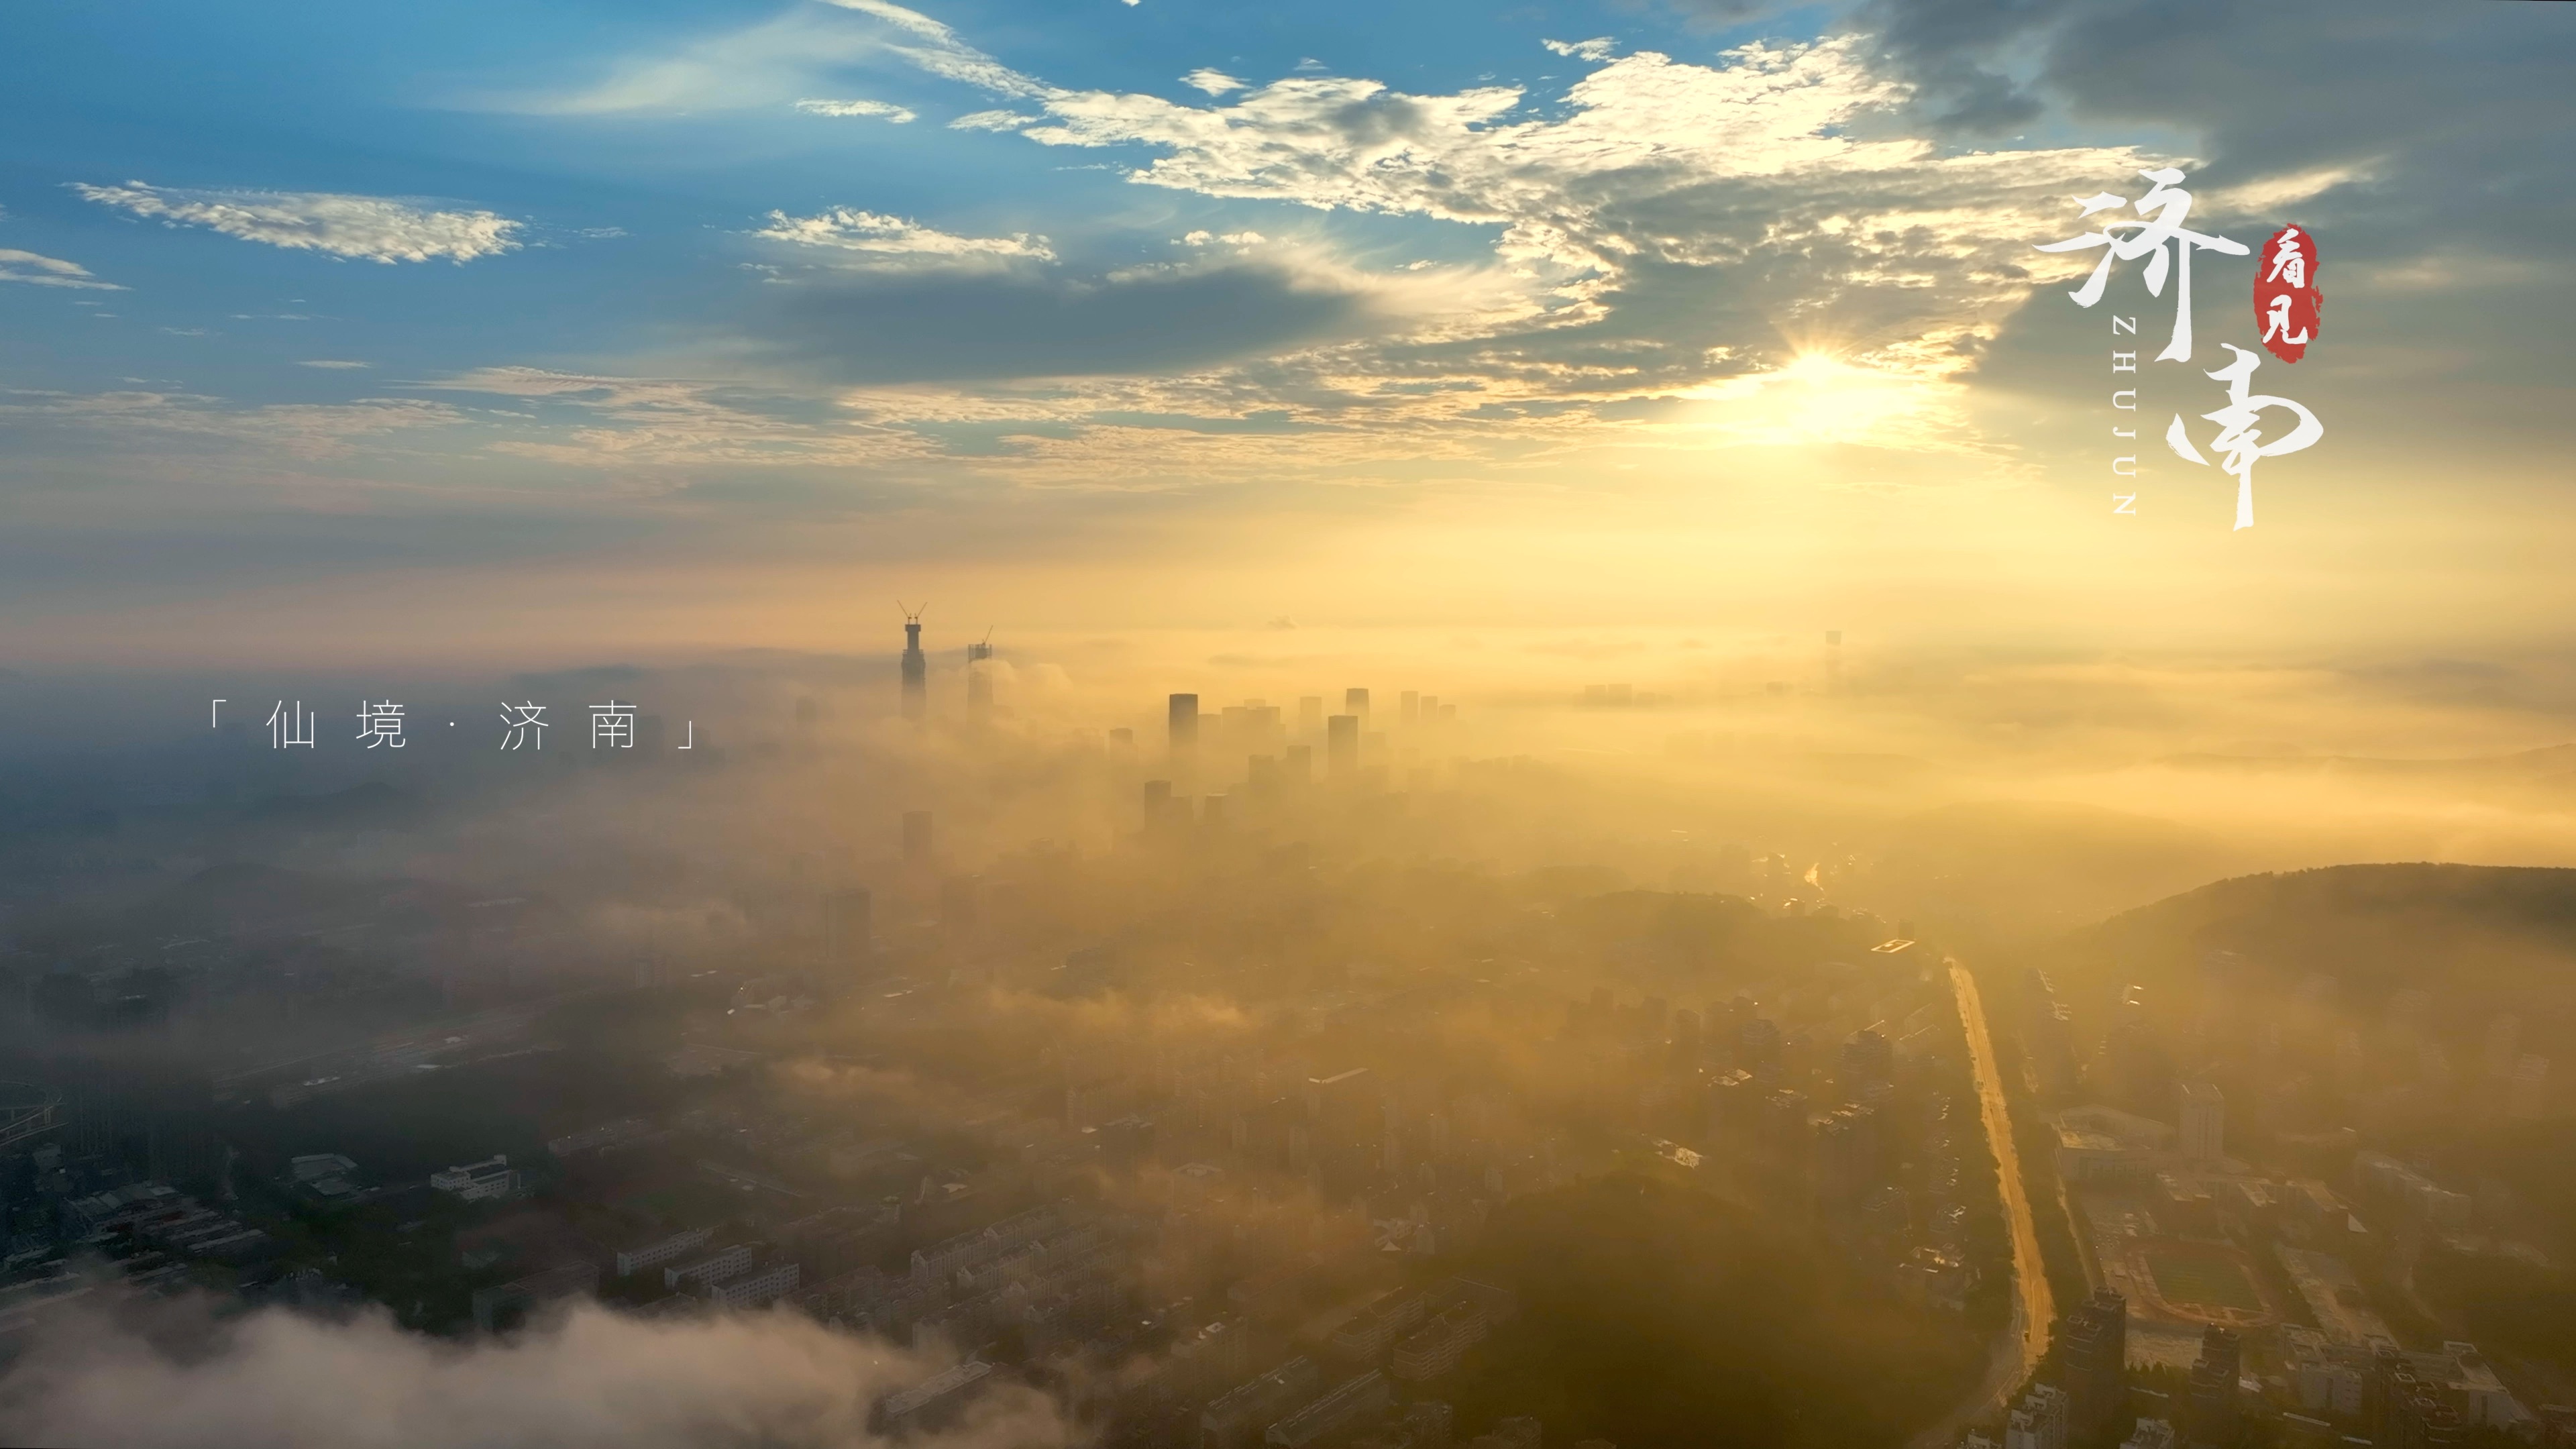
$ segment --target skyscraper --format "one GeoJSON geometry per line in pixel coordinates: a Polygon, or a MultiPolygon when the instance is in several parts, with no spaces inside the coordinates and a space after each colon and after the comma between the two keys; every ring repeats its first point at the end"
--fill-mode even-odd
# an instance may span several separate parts
{"type": "Polygon", "coordinates": [[[2194,1082],[2180,1086],[2181,1146],[2185,1157],[2194,1162],[2215,1163],[2224,1159],[2225,1100],[2221,1091],[2214,1083],[2194,1082]]]}
{"type": "Polygon", "coordinates": [[[2187,1438],[2193,1449],[2222,1449],[2234,1443],[2237,1435],[2238,1381],[2241,1370],[2241,1353],[2237,1333],[2214,1324],[2205,1329],[2199,1358],[2191,1369],[2188,1382],[2187,1438]]]}
{"type": "Polygon", "coordinates": [[[993,702],[991,670],[992,648],[988,640],[971,643],[966,649],[967,695],[967,708],[970,719],[979,721],[989,718],[993,702]]]}
{"type": "Polygon", "coordinates": [[[2069,1426],[2076,1440],[2091,1440],[2105,1434],[2123,1406],[2126,1396],[2125,1371],[2126,1304],[2122,1294],[2103,1288],[2068,1313],[2061,1331],[2064,1385],[2069,1397],[2069,1426]]]}
{"type": "Polygon", "coordinates": [[[1168,698],[1167,735],[1169,749],[1176,758],[1188,755],[1197,745],[1199,726],[1199,699],[1195,693],[1173,693],[1168,698]]]}
{"type": "Polygon", "coordinates": [[[1364,726],[1369,714],[1369,689],[1353,687],[1345,690],[1345,713],[1356,718],[1364,726]]]}
{"type": "Polygon", "coordinates": [[[906,646],[901,658],[901,709],[904,718],[917,720],[923,716],[926,706],[926,658],[920,643],[920,610],[906,610],[906,646]]]}
{"type": "Polygon", "coordinates": [[[872,951],[872,901],[868,890],[854,888],[838,892],[826,898],[824,928],[826,959],[832,967],[849,968],[864,964],[872,951]]]}
{"type": "Polygon", "coordinates": [[[1349,714],[1331,716],[1328,722],[1327,764],[1329,778],[1345,782],[1356,776],[1359,760],[1359,717],[1349,714]]]}

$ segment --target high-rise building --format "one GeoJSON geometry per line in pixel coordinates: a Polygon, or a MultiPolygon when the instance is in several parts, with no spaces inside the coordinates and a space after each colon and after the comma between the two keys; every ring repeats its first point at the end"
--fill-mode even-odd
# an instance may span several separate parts
{"type": "Polygon", "coordinates": [[[2186,1425],[2191,1449],[2224,1449],[2235,1442],[2238,1430],[2238,1381],[2241,1370],[2241,1352],[2237,1333],[2214,1324],[2205,1329],[2200,1354],[2189,1375],[2186,1425]]]}
{"type": "Polygon", "coordinates": [[[2024,1395],[2020,1404],[2007,1415],[2004,1449],[2066,1449],[2068,1434],[2069,1396],[2060,1389],[2046,1385],[2035,1385],[2024,1395]]]}
{"type": "Polygon", "coordinates": [[[1353,687],[1345,690],[1345,713],[1359,719],[1364,727],[1369,715],[1370,694],[1368,689],[1353,687]]]}
{"type": "Polygon", "coordinates": [[[2180,1086],[2181,1146],[2185,1157],[2195,1162],[2214,1163],[2224,1159],[2225,1100],[2221,1091],[2214,1083],[2192,1082],[2180,1086]]]}
{"type": "Polygon", "coordinates": [[[2121,1449],[2175,1449],[2177,1436],[2171,1421],[2154,1418],[2141,1418],[2136,1421],[2131,1434],[2121,1445],[2121,1449]]]}
{"type": "Polygon", "coordinates": [[[1893,1082],[1894,1077],[1893,1044],[1876,1029],[1864,1028],[1846,1040],[1842,1050],[1837,1083],[1845,1101],[1861,1101],[1867,1085],[1893,1082]]]}
{"type": "Polygon", "coordinates": [[[1329,778],[1344,782],[1356,776],[1359,763],[1359,717],[1353,714],[1333,715],[1327,722],[1327,761],[1329,778]]]}
{"type": "Polygon", "coordinates": [[[1173,693],[1168,698],[1167,735],[1169,749],[1175,758],[1185,758],[1196,749],[1199,732],[1199,697],[1194,693],[1173,693]]]}
{"type": "Polygon", "coordinates": [[[905,719],[920,719],[926,709],[926,657],[920,643],[921,627],[919,610],[907,611],[905,624],[906,646],[901,658],[901,708],[905,719]]]}
{"type": "Polygon", "coordinates": [[[1814,1158],[1819,1206],[1830,1212],[1845,1212],[1857,1207],[1878,1182],[1882,1150],[1876,1110],[1865,1106],[1841,1105],[1815,1124],[1814,1158]]]}
{"type": "Polygon", "coordinates": [[[2107,1433],[2126,1400],[2125,1360],[2127,1311],[2124,1297],[2115,1291],[2101,1288],[2067,1314],[2061,1332],[2064,1387],[2068,1395],[2070,1432],[2080,1440],[2094,1440],[2107,1433]]]}
{"type": "Polygon", "coordinates": [[[1776,1085],[1784,1076],[1782,1033],[1777,1024],[1765,1018],[1755,1016],[1743,1021],[1737,1032],[1735,1064],[1751,1074],[1756,1083],[1766,1087],[1776,1085]]]}
{"type": "Polygon", "coordinates": [[[989,718],[993,703],[992,648],[988,640],[971,643],[966,649],[966,670],[967,708],[970,719],[979,721],[989,718]]]}
{"type": "Polygon", "coordinates": [[[933,817],[930,811],[907,811],[902,816],[902,845],[904,858],[909,863],[920,864],[929,862],[933,849],[933,817]]]}
{"type": "Polygon", "coordinates": [[[865,889],[853,888],[837,892],[826,898],[824,917],[825,956],[831,965],[838,968],[850,968],[864,964],[872,952],[872,899],[865,889]]]}
{"type": "Polygon", "coordinates": [[[2439,1386],[2423,1380],[2409,1356],[2391,1345],[2378,1348],[2363,1391],[2363,1421],[2372,1443],[2380,1449],[2437,1449],[2466,1442],[2467,1428],[2457,1409],[2443,1397],[2439,1386]]]}

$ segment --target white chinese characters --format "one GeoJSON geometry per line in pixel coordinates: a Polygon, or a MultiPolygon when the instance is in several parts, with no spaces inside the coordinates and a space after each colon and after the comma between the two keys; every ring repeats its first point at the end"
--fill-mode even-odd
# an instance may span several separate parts
{"type": "MultiPolygon", "coordinates": [[[[2252,526],[2252,472],[2255,461],[2305,450],[2323,436],[2323,427],[2310,408],[2287,398],[2250,393],[2250,379],[2262,360],[2258,355],[2232,344],[2221,344],[2236,355],[2233,361],[2207,375],[2228,385],[2229,399],[2227,405],[2202,417],[2221,426],[2210,446],[2224,455],[2220,468],[2239,480],[2238,505],[2235,529],[2252,526]],[[2284,436],[2266,442],[2260,427],[2263,412],[2277,408],[2295,415],[2296,423],[2284,436]]],[[[2210,464],[2192,444],[2180,414],[2175,414],[2165,435],[2169,449],[2186,461],[2203,466],[2210,464]]]]}
{"type": "Polygon", "coordinates": [[[502,707],[502,719],[507,731],[500,749],[514,751],[526,747],[541,750],[543,730],[546,726],[542,716],[546,708],[529,702],[513,706],[504,700],[502,707]]]}
{"type": "Polygon", "coordinates": [[[370,703],[362,698],[359,716],[361,731],[356,738],[365,742],[368,749],[383,747],[403,749],[408,742],[403,735],[404,707],[389,700],[378,703],[370,703]]]}
{"type": "MultiPolygon", "coordinates": [[[[2167,345],[2156,361],[2189,361],[2192,354],[2192,254],[2203,249],[2236,256],[2249,255],[2247,247],[2228,238],[2191,231],[2182,225],[2192,204],[2192,195],[2179,186],[2184,174],[2176,168],[2156,168],[2138,173],[2154,184],[2133,206],[2138,219],[2099,223],[2100,229],[2060,242],[2037,245],[2038,250],[2060,253],[2102,247],[2104,254],[2083,285],[2068,295],[2086,309],[2101,300],[2113,261],[2145,259],[2144,280],[2149,294],[2160,298],[2169,272],[2177,281],[2175,322],[2167,345]]],[[[2126,198],[2107,193],[2079,199],[2080,219],[2111,208],[2130,205],[2126,198]]]]}
{"type": "MultiPolygon", "coordinates": [[[[2097,221],[2095,230],[2035,248],[2052,254],[2099,250],[2100,258],[2082,284],[2067,294],[2079,306],[2090,309],[2103,299],[2116,261],[2143,261],[2140,277],[2149,295],[2163,299],[2167,280],[2174,280],[2174,319],[2168,342],[2154,361],[2189,363],[2193,353],[2192,261],[2195,251],[2247,257],[2249,248],[2227,237],[2191,230],[2186,224],[2194,201],[2178,168],[2164,167],[2139,171],[2152,187],[2134,204],[2134,219],[2097,221]]],[[[2200,416],[2219,426],[2209,446],[2223,457],[2219,467],[2238,480],[2237,530],[2252,525],[2252,470],[2258,460],[2306,450],[2323,436],[2323,427],[2313,411],[2290,398],[2251,393],[2250,378],[2262,359],[2243,348],[2226,343],[2235,360],[2205,375],[2228,386],[2226,405],[2200,416]],[[2264,414],[2274,413],[2274,434],[2266,436],[2264,414]]],[[[2262,342],[2293,362],[2313,333],[2314,306],[2300,314],[2294,294],[2312,281],[2313,244],[2296,228],[2285,228],[2266,248],[2258,267],[2271,275],[2257,284],[2255,301],[2262,342]],[[2266,285],[2291,289],[2266,302],[2266,285]]],[[[2137,351],[2122,348],[2118,339],[2137,332],[2136,316],[2112,316],[2113,438],[2133,450],[2111,457],[2110,470],[2118,480],[2138,478],[2135,424],[2117,414],[2139,412],[2145,383],[2137,351]]],[[[2209,466],[2177,412],[2164,437],[2173,454],[2192,464],[2209,466]]],[[[2107,192],[2075,199],[2082,219],[2131,205],[2127,198],[2107,192]]],[[[2112,512],[2135,514],[2139,493],[2113,492],[2112,512]]]]}

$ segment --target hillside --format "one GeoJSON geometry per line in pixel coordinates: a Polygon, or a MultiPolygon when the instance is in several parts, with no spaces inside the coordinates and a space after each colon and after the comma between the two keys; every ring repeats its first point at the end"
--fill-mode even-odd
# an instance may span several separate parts
{"type": "Polygon", "coordinates": [[[2224,880],[2115,916],[2072,937],[2061,951],[2074,986],[2140,984],[2155,995],[2188,997],[2204,972],[2224,975],[2245,991],[2291,993],[2311,977],[2328,977],[2340,1008],[2364,1017],[2383,1012],[2399,990],[2425,990],[2438,1026],[2467,1028],[2502,1010],[2543,1022],[2576,1008],[2576,869],[2420,864],[2349,865],[2224,880]]]}

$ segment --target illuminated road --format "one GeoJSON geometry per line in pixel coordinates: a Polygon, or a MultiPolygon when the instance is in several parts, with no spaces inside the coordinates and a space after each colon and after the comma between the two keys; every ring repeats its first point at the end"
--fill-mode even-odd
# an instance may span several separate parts
{"type": "Polygon", "coordinates": [[[2013,1313],[1995,1345],[1986,1377],[1970,1397],[1914,1441],[1914,1449],[1932,1449],[1953,1442],[1968,1423],[2001,1405],[2035,1368],[2046,1349],[2055,1312],[2040,1253],[2032,1213],[2023,1182],[2002,1083],[1985,1014],[1974,978],[1954,959],[1946,963],[1964,1027],[1979,1098],[1981,1124],[1995,1160],[2011,1244],[2014,1281],[2013,1313]]]}

